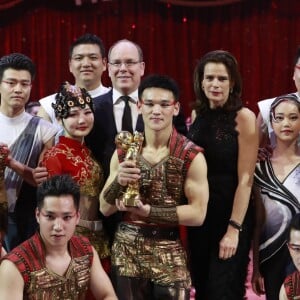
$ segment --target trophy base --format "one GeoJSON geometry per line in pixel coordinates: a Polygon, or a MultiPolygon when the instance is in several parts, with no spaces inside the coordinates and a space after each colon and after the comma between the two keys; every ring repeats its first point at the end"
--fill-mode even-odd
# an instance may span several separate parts
{"type": "Polygon", "coordinates": [[[124,201],[124,205],[127,207],[137,207],[136,202],[134,199],[132,200],[130,200],[124,201]]]}
{"type": "Polygon", "coordinates": [[[137,207],[136,201],[136,197],[139,195],[135,193],[129,193],[127,194],[125,193],[122,200],[123,200],[124,205],[127,207],[137,207]]]}

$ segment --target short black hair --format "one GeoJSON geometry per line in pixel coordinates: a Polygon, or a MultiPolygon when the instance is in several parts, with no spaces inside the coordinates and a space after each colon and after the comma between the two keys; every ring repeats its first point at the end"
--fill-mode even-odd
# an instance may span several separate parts
{"type": "Polygon", "coordinates": [[[11,53],[0,58],[0,80],[4,79],[3,78],[4,71],[11,68],[11,69],[18,70],[25,70],[29,72],[32,80],[35,78],[36,72],[35,64],[33,62],[29,57],[23,54],[19,53],[11,53]]]}
{"type": "Polygon", "coordinates": [[[75,206],[77,211],[79,210],[80,192],[80,187],[70,175],[63,174],[65,175],[56,175],[46,180],[39,185],[37,189],[37,206],[40,211],[44,204],[44,199],[48,196],[53,196],[70,195],[73,197],[75,206]]]}
{"type": "Polygon", "coordinates": [[[173,93],[174,97],[174,100],[177,101],[179,100],[179,89],[177,84],[174,79],[170,77],[165,75],[155,74],[151,74],[147,76],[141,81],[141,82],[138,89],[138,96],[140,101],[142,99],[142,95],[145,89],[150,88],[159,88],[167,90],[173,93]]]}
{"type": "Polygon", "coordinates": [[[71,45],[69,49],[69,59],[73,58],[72,57],[74,48],[79,45],[86,44],[95,44],[99,47],[102,58],[105,58],[106,52],[104,44],[101,38],[94,34],[88,33],[85,34],[77,38],[71,45]]]}
{"type": "Polygon", "coordinates": [[[287,230],[287,240],[290,241],[290,234],[292,230],[300,231],[300,213],[298,213],[294,215],[291,220],[287,230]]]}

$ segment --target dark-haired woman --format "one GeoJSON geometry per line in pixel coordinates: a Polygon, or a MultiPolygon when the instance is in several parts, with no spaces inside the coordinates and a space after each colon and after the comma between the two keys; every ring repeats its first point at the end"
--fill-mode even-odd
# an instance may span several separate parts
{"type": "Polygon", "coordinates": [[[236,59],[229,52],[219,50],[208,53],[201,58],[194,71],[194,87],[197,99],[195,108],[196,117],[190,129],[188,137],[197,144],[204,148],[208,169],[209,199],[207,215],[203,227],[189,228],[188,235],[190,248],[191,268],[193,283],[196,289],[196,299],[221,300],[238,300],[243,299],[245,292],[245,281],[247,273],[248,257],[251,241],[252,218],[249,203],[258,148],[258,134],[254,113],[243,106],[241,99],[241,80],[236,59]]]}
{"type": "Polygon", "coordinates": [[[94,122],[94,114],[92,98],[86,90],[72,85],[67,82],[65,82],[56,96],[56,102],[52,105],[59,123],[60,123],[64,130],[64,135],[59,137],[59,142],[45,153],[43,160],[43,164],[47,169],[49,176],[64,174],[68,174],[72,176],[80,186],[81,190],[81,195],[79,211],[80,211],[80,219],[75,233],[81,235],[87,236],[98,253],[105,271],[109,270],[109,262],[108,257],[110,253],[109,249],[108,240],[102,227],[102,222],[99,218],[99,196],[103,183],[103,171],[101,167],[92,156],[90,151],[84,143],[84,138],[92,129],[94,122]]]}
{"type": "Polygon", "coordinates": [[[300,103],[298,97],[294,94],[288,94],[276,98],[271,105],[269,119],[274,132],[275,142],[275,146],[270,157],[257,163],[255,171],[254,183],[254,194],[256,213],[256,222],[253,245],[253,269],[252,286],[254,291],[257,295],[266,294],[266,299],[271,300],[277,300],[282,283],[286,276],[294,270],[288,249],[286,246],[287,238],[286,231],[291,220],[295,214],[300,212],[300,150],[298,145],[300,126],[300,103]]]}

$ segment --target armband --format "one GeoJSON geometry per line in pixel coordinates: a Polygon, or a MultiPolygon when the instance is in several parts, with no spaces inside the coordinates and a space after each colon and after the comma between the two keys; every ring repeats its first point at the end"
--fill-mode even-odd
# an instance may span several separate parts
{"type": "Polygon", "coordinates": [[[158,223],[173,225],[178,225],[178,218],[176,206],[169,207],[165,207],[151,206],[149,215],[147,218],[147,220],[151,222],[158,223]]]}
{"type": "Polygon", "coordinates": [[[242,225],[233,220],[229,220],[229,225],[230,225],[234,228],[238,230],[240,233],[243,229],[242,225]]]}
{"type": "Polygon", "coordinates": [[[104,200],[108,203],[112,205],[115,205],[115,201],[123,194],[126,188],[126,186],[123,186],[119,184],[116,177],[110,185],[104,192],[104,200]]]}

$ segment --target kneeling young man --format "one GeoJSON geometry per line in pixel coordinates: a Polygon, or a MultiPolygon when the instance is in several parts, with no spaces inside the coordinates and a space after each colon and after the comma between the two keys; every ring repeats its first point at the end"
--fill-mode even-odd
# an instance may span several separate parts
{"type": "Polygon", "coordinates": [[[113,300],[117,299],[109,278],[102,267],[98,256],[95,250],[91,245],[87,238],[73,235],[77,224],[80,218],[79,210],[80,188],[68,174],[54,177],[45,181],[37,189],[37,201],[36,218],[39,225],[39,231],[29,239],[12,250],[8,255],[3,258],[0,268],[0,299],[44,299],[85,299],[89,288],[96,299],[113,300]]]}
{"type": "Polygon", "coordinates": [[[288,240],[287,245],[291,256],[295,266],[297,270],[291,274],[287,276],[281,288],[279,298],[281,300],[287,300],[300,299],[300,212],[292,218],[288,231],[288,240]]]}
{"type": "Polygon", "coordinates": [[[120,300],[189,299],[191,283],[190,274],[187,267],[186,253],[181,243],[179,233],[179,225],[192,226],[198,226],[203,223],[206,213],[208,198],[207,168],[202,149],[177,132],[173,126],[172,119],[179,113],[178,90],[177,84],[169,77],[158,75],[150,75],[141,82],[139,89],[139,98],[138,109],[142,115],[145,126],[144,139],[140,152],[136,159],[125,159],[129,155],[122,147],[118,148],[112,158],[110,168],[110,175],[100,195],[100,211],[107,216],[112,214],[119,210],[123,212],[123,220],[118,227],[112,249],[113,284],[120,300]],[[126,206],[122,198],[128,185],[132,193],[132,187],[138,187],[138,195],[135,200],[135,206],[126,206]]]}

